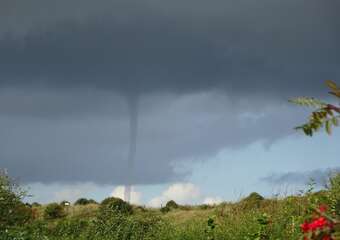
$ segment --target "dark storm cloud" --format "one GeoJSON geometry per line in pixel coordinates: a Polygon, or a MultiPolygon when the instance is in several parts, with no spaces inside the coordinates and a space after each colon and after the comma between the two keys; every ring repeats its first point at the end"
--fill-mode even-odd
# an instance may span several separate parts
{"type": "MultiPolygon", "coordinates": [[[[141,100],[140,105],[139,128],[134,183],[157,183],[178,180],[182,179],[187,173],[176,172],[176,165],[184,161],[196,160],[200,161],[210,157],[225,147],[232,148],[239,148],[257,141],[263,141],[269,143],[295,132],[291,128],[304,120],[299,108],[262,101],[258,101],[251,104],[246,100],[235,103],[229,100],[227,96],[211,93],[188,95],[175,98],[171,96],[149,96],[141,100]]],[[[112,111],[109,105],[104,109],[76,115],[48,118],[44,116],[18,115],[2,114],[0,120],[2,131],[0,138],[0,157],[2,166],[8,168],[12,175],[18,177],[25,182],[49,182],[64,181],[68,182],[89,181],[100,183],[123,184],[127,180],[124,173],[127,166],[126,162],[129,141],[128,136],[129,128],[126,113],[112,111]]],[[[43,97],[45,101],[49,102],[47,97],[43,97]]]]}
{"type": "Polygon", "coordinates": [[[302,185],[307,184],[313,179],[318,186],[323,186],[327,183],[330,176],[335,173],[340,172],[340,167],[336,167],[338,168],[321,169],[317,169],[312,171],[298,172],[277,173],[263,178],[261,180],[271,184],[277,185],[288,184],[295,184],[302,185]]]}
{"type": "Polygon", "coordinates": [[[135,179],[135,183],[154,183],[170,181],[184,176],[175,171],[174,165],[187,159],[203,159],[226,147],[241,147],[256,141],[271,142],[293,133],[292,127],[304,120],[299,109],[289,107],[284,103],[289,97],[306,94],[321,95],[325,92],[322,84],[324,79],[340,79],[340,62],[338,1],[264,1],[260,4],[249,1],[163,1],[118,1],[62,0],[58,1],[38,0],[26,1],[14,0],[8,1],[0,0],[0,124],[2,131],[0,138],[0,163],[26,182],[91,181],[102,183],[124,183],[128,143],[128,114],[126,97],[136,94],[140,95],[140,116],[135,179]]]}
{"type": "Polygon", "coordinates": [[[250,1],[204,2],[185,1],[160,4],[153,1],[136,2],[106,1],[94,4],[78,1],[60,1],[52,5],[52,1],[34,1],[30,4],[23,4],[19,1],[5,1],[6,8],[2,10],[5,20],[2,25],[10,25],[3,35],[0,47],[1,81],[7,85],[32,83],[66,87],[77,86],[105,87],[118,91],[133,91],[146,92],[162,90],[176,92],[184,92],[214,88],[231,89],[235,93],[254,91],[270,94],[283,94],[297,89],[315,93],[320,87],[320,82],[326,78],[337,78],[339,74],[339,33],[338,28],[339,16],[335,14],[336,1],[289,1],[281,2],[265,1],[259,6],[250,1]],[[15,32],[26,27],[28,32],[18,36],[15,32]]]}

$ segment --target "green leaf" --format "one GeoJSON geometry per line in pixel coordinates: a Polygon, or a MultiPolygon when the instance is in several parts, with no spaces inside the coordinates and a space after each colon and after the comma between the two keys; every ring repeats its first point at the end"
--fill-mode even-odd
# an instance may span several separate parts
{"type": "Polygon", "coordinates": [[[299,105],[303,106],[307,106],[317,108],[323,108],[327,106],[327,104],[317,99],[310,97],[297,97],[299,98],[290,99],[289,102],[299,105]]]}
{"type": "Polygon", "coordinates": [[[326,80],[326,85],[332,90],[338,90],[337,84],[331,80],[326,80]]]}
{"type": "Polygon", "coordinates": [[[338,126],[339,124],[337,117],[334,117],[331,119],[334,126],[338,126]]]}
{"type": "Polygon", "coordinates": [[[328,119],[325,123],[325,127],[326,131],[330,136],[331,134],[331,121],[329,120],[328,119]]]}

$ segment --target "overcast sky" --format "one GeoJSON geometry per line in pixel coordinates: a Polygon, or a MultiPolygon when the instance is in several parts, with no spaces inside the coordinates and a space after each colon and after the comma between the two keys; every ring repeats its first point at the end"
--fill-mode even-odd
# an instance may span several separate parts
{"type": "MultiPolygon", "coordinates": [[[[319,147],[313,158],[329,157],[328,165],[317,161],[310,170],[291,164],[298,161],[305,167],[308,160],[298,153],[295,146],[306,147],[310,140],[296,133],[292,128],[306,120],[306,111],[287,102],[290,97],[306,95],[325,97],[327,92],[323,81],[327,79],[340,80],[340,3],[336,0],[291,0],[281,1],[265,0],[260,3],[249,0],[212,1],[192,0],[157,1],[153,0],[105,0],[101,1],[79,0],[0,0],[0,168],[7,168],[10,174],[30,186],[39,200],[44,201],[69,198],[96,191],[91,196],[98,199],[105,197],[108,189],[119,195],[123,190],[111,188],[125,184],[129,141],[129,100],[136,98],[138,103],[137,153],[132,182],[137,186],[134,197],[145,203],[148,198],[155,205],[171,197],[172,192],[191,192],[197,199],[189,202],[236,198],[233,194],[212,192],[210,197],[205,178],[214,179],[214,173],[222,170],[226,173],[231,171],[242,185],[230,185],[229,192],[248,192],[253,188],[243,180],[245,169],[258,161],[258,168],[252,177],[260,182],[266,182],[269,187],[257,186],[267,194],[271,187],[282,182],[292,184],[304,182],[300,175],[323,175],[331,168],[338,167],[328,149],[319,147]],[[290,152],[291,163],[280,167],[271,162],[282,161],[283,148],[290,152]],[[253,148],[264,152],[262,159],[251,153],[253,148]],[[288,149],[290,141],[297,144],[288,149]]],[[[229,180],[227,175],[214,180],[206,181],[213,185],[229,180]]],[[[335,150],[337,146],[335,140],[329,143],[335,150]]]]}

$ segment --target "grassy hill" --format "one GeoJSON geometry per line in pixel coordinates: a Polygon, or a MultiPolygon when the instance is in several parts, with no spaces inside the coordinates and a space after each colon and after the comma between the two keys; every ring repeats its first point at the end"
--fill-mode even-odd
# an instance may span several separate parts
{"type": "Polygon", "coordinates": [[[306,230],[305,239],[336,239],[338,225],[335,219],[340,217],[340,174],[334,178],[329,188],[319,192],[313,192],[311,188],[299,196],[291,196],[281,199],[276,198],[265,199],[255,192],[236,203],[223,203],[212,206],[207,205],[183,206],[172,203],[160,209],[147,208],[131,205],[118,198],[109,198],[100,203],[92,203],[81,205],[75,205],[65,206],[65,204],[56,203],[45,205],[34,204],[30,206],[25,206],[24,210],[11,212],[16,214],[16,218],[10,222],[0,217],[0,240],[7,240],[99,240],[150,239],[165,240],[216,240],[220,239],[237,240],[260,240],[271,239],[275,240],[302,239],[304,234],[301,229],[301,223],[315,221],[321,217],[326,216],[326,222],[312,231],[306,230]],[[28,213],[29,217],[23,218],[22,215],[28,213]],[[334,238],[325,238],[332,234],[334,238]],[[320,213],[320,206],[324,206],[320,213]],[[330,226],[331,220],[334,225],[330,226]]]}

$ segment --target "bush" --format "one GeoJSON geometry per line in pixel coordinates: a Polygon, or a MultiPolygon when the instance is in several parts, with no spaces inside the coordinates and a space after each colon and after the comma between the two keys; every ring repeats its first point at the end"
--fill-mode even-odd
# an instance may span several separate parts
{"type": "Polygon", "coordinates": [[[259,194],[256,192],[252,192],[249,196],[243,199],[245,201],[259,201],[264,200],[264,197],[259,194]]]}
{"type": "Polygon", "coordinates": [[[117,213],[110,218],[102,219],[98,219],[94,221],[91,229],[89,229],[89,234],[87,239],[94,239],[93,237],[94,236],[98,237],[95,239],[116,240],[139,240],[166,239],[170,240],[170,238],[164,236],[158,237],[156,235],[158,231],[161,227],[161,219],[157,215],[148,213],[144,213],[131,215],[117,213]]]}
{"type": "Polygon", "coordinates": [[[90,199],[88,200],[89,204],[98,204],[98,202],[92,199],[90,199]]]}
{"type": "Polygon", "coordinates": [[[73,219],[65,219],[58,222],[52,230],[51,228],[51,233],[55,236],[60,238],[61,239],[79,239],[82,234],[86,233],[86,231],[89,225],[89,222],[85,220],[75,218],[73,219]]]}
{"type": "Polygon", "coordinates": [[[252,208],[259,208],[261,204],[264,199],[261,195],[255,192],[253,192],[247,197],[241,200],[241,202],[240,202],[243,207],[247,209],[252,208]]]}
{"type": "Polygon", "coordinates": [[[133,212],[133,208],[132,207],[129,203],[122,200],[123,199],[112,197],[110,197],[103,200],[99,209],[99,214],[100,218],[108,218],[118,213],[120,214],[127,215],[131,214],[133,212]]]}
{"type": "Polygon", "coordinates": [[[25,196],[25,192],[22,191],[17,184],[15,184],[13,180],[8,176],[6,172],[0,169],[0,230],[14,225],[20,225],[28,221],[31,217],[31,212],[30,208],[25,205],[25,204],[20,201],[25,196]]]}
{"type": "Polygon", "coordinates": [[[97,204],[97,203],[96,201],[92,199],[81,198],[77,200],[74,204],[77,205],[84,205],[93,204],[97,204]]]}
{"type": "Polygon", "coordinates": [[[170,208],[171,209],[177,209],[179,207],[177,203],[173,200],[171,200],[166,203],[166,207],[170,208]]]}
{"type": "Polygon", "coordinates": [[[44,211],[44,218],[47,219],[56,219],[61,218],[65,216],[64,208],[60,205],[56,203],[52,203],[47,205],[44,211]]]}

